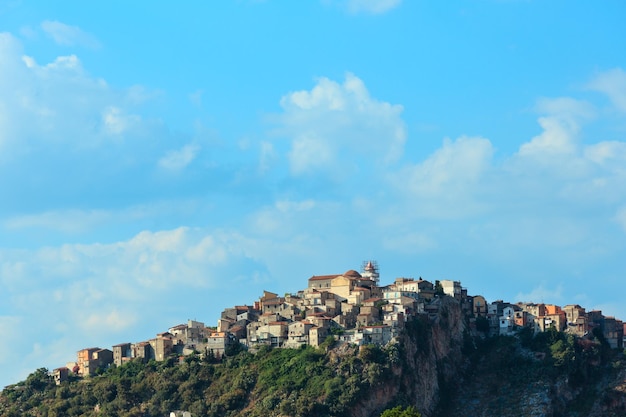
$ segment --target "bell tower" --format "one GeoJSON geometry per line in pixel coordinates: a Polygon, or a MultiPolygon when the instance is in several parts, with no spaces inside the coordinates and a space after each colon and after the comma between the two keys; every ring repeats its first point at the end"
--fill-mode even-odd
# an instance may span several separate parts
{"type": "Polygon", "coordinates": [[[363,278],[372,280],[377,287],[379,283],[379,271],[377,262],[373,260],[369,260],[363,262],[361,275],[363,278]]]}

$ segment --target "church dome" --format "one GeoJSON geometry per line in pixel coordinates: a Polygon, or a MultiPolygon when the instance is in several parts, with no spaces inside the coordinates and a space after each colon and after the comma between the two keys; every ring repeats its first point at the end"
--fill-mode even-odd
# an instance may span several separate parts
{"type": "Polygon", "coordinates": [[[342,274],[346,277],[355,278],[360,278],[362,277],[360,273],[354,270],[350,270],[342,274]]]}

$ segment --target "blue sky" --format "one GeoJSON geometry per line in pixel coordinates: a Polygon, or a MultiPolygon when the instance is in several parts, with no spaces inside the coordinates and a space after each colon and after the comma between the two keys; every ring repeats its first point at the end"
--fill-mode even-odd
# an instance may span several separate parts
{"type": "Polygon", "coordinates": [[[20,380],[39,366],[54,368],[73,360],[79,348],[145,340],[175,324],[194,318],[214,326],[221,310],[235,304],[251,303],[266,290],[282,293],[304,288],[310,275],[341,273],[373,258],[379,262],[382,284],[401,276],[460,280],[469,292],[494,300],[575,303],[626,320],[626,99],[626,5],[621,1],[587,2],[494,0],[438,2],[390,0],[229,1],[176,4],[162,2],[0,1],[0,329],[6,342],[0,346],[0,387],[20,380]]]}

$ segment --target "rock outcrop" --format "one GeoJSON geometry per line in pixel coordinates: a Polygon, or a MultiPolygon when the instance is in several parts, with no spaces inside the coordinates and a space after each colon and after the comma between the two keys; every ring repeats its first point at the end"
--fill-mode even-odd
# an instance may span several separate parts
{"type": "Polygon", "coordinates": [[[406,330],[397,342],[398,360],[392,367],[392,378],[372,387],[366,398],[358,403],[351,411],[351,417],[367,417],[375,415],[393,404],[402,403],[415,406],[426,417],[434,417],[441,399],[446,397],[450,388],[456,385],[468,361],[462,351],[465,323],[459,303],[451,297],[444,297],[436,301],[439,305],[439,314],[430,318],[426,315],[415,318],[407,323],[406,330]]]}

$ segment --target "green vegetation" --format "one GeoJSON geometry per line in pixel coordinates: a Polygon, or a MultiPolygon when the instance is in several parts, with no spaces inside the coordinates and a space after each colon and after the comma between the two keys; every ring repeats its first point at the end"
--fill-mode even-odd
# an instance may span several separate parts
{"type": "Polygon", "coordinates": [[[108,416],[131,417],[168,415],[173,410],[187,410],[198,416],[264,416],[281,415],[298,417],[315,416],[344,416],[371,386],[385,382],[390,374],[390,353],[376,346],[352,347],[345,349],[341,356],[326,354],[326,350],[334,340],[328,340],[323,347],[316,349],[309,346],[298,349],[278,349],[262,348],[255,354],[241,351],[219,363],[211,363],[194,355],[185,358],[181,363],[174,356],[163,362],[150,361],[146,364],[139,361],[133,361],[120,367],[113,367],[93,378],[68,382],[56,387],[46,369],[39,369],[20,384],[8,387],[0,398],[0,416],[108,416]]]}
{"type": "Polygon", "coordinates": [[[464,382],[449,402],[440,403],[438,414],[452,417],[472,414],[505,416],[520,415],[532,415],[537,404],[552,404],[554,415],[571,416],[588,416],[593,406],[612,391],[607,386],[610,377],[623,370],[623,353],[611,350],[607,343],[597,337],[593,340],[579,338],[552,329],[534,335],[532,329],[526,328],[519,331],[516,336],[503,336],[474,340],[475,346],[472,350],[467,342],[464,352],[471,364],[465,372],[464,382]]]}
{"type": "Polygon", "coordinates": [[[254,355],[239,345],[232,347],[221,360],[210,354],[201,357],[197,354],[181,358],[173,356],[162,362],[136,360],[119,367],[114,366],[91,378],[83,379],[72,376],[58,387],[45,368],[37,369],[24,381],[6,388],[0,395],[0,417],[34,416],[139,417],[162,417],[175,410],[188,410],[195,416],[257,417],[274,416],[304,417],[345,416],[364,411],[360,407],[367,403],[368,412],[385,417],[419,417],[420,413],[415,408],[416,388],[437,387],[432,399],[439,404],[436,410],[419,410],[432,416],[496,415],[500,416],[535,415],[537,404],[548,404],[557,416],[587,416],[597,404],[625,406],[617,415],[602,409],[606,416],[622,415],[626,405],[622,390],[610,388],[609,381],[626,372],[624,354],[611,349],[600,332],[590,339],[581,339],[552,329],[534,336],[532,329],[521,329],[516,336],[480,337],[465,328],[462,338],[450,339],[450,325],[433,324],[425,314],[407,322],[400,342],[381,347],[374,345],[357,346],[341,344],[331,334],[318,349],[307,345],[297,349],[274,349],[262,346],[254,355]]]}
{"type": "Polygon", "coordinates": [[[434,285],[435,295],[439,297],[443,297],[445,295],[442,284],[441,283],[439,280],[436,280],[434,285]]]}
{"type": "Polygon", "coordinates": [[[421,414],[415,408],[410,406],[406,408],[402,408],[400,405],[391,409],[389,409],[383,412],[380,417],[421,417],[421,414]]]}

